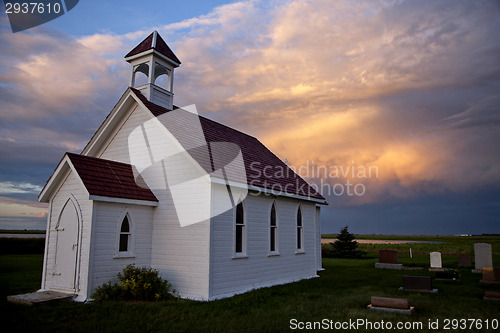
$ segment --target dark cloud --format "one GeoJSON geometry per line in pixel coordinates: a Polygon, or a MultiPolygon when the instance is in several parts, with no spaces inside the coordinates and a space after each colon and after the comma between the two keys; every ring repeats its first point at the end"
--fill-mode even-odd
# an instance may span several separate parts
{"type": "Polygon", "coordinates": [[[17,230],[17,229],[22,230],[26,229],[29,230],[46,230],[47,218],[45,217],[0,217],[0,229],[17,230]]]}
{"type": "Polygon", "coordinates": [[[345,225],[349,225],[349,229],[354,233],[365,234],[397,234],[402,235],[415,234],[420,235],[467,234],[500,233],[500,226],[497,219],[500,214],[500,205],[497,200],[491,200],[500,196],[500,191],[498,189],[461,195],[450,193],[411,199],[404,202],[396,202],[384,204],[373,204],[360,206],[355,209],[348,207],[333,207],[333,209],[324,211],[322,223],[322,233],[338,233],[339,229],[345,225]]]}
{"type": "MultiPolygon", "coordinates": [[[[499,125],[500,41],[498,37],[500,5],[493,1],[397,1],[297,1],[243,2],[219,7],[207,15],[168,25],[159,29],[184,64],[176,71],[175,88],[177,105],[196,104],[201,113],[258,137],[279,156],[298,167],[312,161],[327,166],[347,166],[353,161],[358,165],[379,167],[378,178],[360,180],[366,187],[366,195],[359,197],[330,197],[332,205],[326,209],[325,226],[330,218],[340,225],[354,223],[356,232],[400,230],[415,233],[450,233],[469,233],[496,230],[497,201],[500,185],[499,125]]],[[[80,150],[116,102],[128,84],[128,66],[121,56],[150,32],[137,32],[122,36],[100,34],[76,39],[66,35],[38,29],[22,34],[11,34],[4,23],[0,31],[0,41],[3,52],[0,58],[0,180],[43,185],[64,152],[80,150]]],[[[313,181],[331,184],[338,180],[309,177],[313,181]]]]}

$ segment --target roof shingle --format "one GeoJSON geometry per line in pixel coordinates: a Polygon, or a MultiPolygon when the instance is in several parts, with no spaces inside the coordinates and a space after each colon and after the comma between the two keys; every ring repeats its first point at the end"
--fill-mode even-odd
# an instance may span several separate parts
{"type": "Polygon", "coordinates": [[[176,56],[159,34],[155,31],[152,33],[125,56],[127,58],[152,49],[156,50],[161,54],[174,61],[179,64],[181,64],[180,60],[176,56]],[[156,33],[156,40],[153,39],[156,33]],[[152,45],[155,40],[156,44],[152,45]]]}
{"type": "MultiPolygon", "coordinates": [[[[188,153],[209,173],[216,171],[214,167],[214,147],[225,147],[213,143],[224,142],[232,143],[240,147],[246,172],[246,184],[275,191],[299,195],[321,200],[326,199],[292,170],[256,138],[224,125],[186,111],[185,117],[172,118],[163,123],[185,148],[188,153]],[[187,135],[185,127],[186,119],[198,116],[205,140],[208,144],[208,149],[188,149],[184,144],[187,135]]],[[[138,89],[130,88],[134,93],[144,104],[154,116],[158,117],[170,111],[147,100],[138,89]]],[[[234,154],[227,145],[228,151],[217,151],[218,155],[226,153],[230,155],[234,154]]],[[[234,180],[229,173],[228,180],[240,181],[241,177],[234,176],[234,180]]]]}
{"type": "Polygon", "coordinates": [[[132,166],[124,163],[92,157],[71,153],[66,153],[90,195],[131,199],[151,201],[159,202],[150,189],[141,187],[137,185],[132,166]]]}

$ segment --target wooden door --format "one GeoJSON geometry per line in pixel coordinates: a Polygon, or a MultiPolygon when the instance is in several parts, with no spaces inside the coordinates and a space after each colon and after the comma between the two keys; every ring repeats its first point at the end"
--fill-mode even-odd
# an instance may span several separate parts
{"type": "Polygon", "coordinates": [[[56,229],[56,243],[55,260],[53,286],[60,289],[75,290],[77,261],[78,255],[78,242],[79,236],[78,232],[80,223],[77,208],[71,199],[66,202],[66,203],[61,212],[56,229]]]}

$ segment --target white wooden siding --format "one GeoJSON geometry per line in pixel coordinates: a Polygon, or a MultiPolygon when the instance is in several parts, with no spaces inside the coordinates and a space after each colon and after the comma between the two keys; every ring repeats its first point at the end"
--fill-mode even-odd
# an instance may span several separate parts
{"type": "MultiPolygon", "coordinates": [[[[168,180],[158,168],[144,174],[147,184],[157,184],[157,188],[150,188],[159,200],[159,205],[154,208],[152,239],[151,266],[159,270],[163,278],[167,279],[181,296],[188,298],[203,299],[208,299],[208,265],[209,243],[210,184],[206,179],[200,178],[201,174],[200,170],[186,154],[179,154],[182,150],[177,143],[159,131],[148,132],[148,140],[152,151],[164,151],[166,156],[171,156],[166,163],[168,170],[168,180]],[[171,192],[165,182],[175,183],[187,179],[192,180],[183,188],[184,192],[176,193],[175,204],[171,192]],[[185,214],[195,216],[208,216],[202,222],[182,227],[180,226],[179,215],[181,211],[184,218],[190,218],[185,214]]],[[[106,147],[98,157],[126,163],[130,163],[128,144],[128,137],[133,130],[151,118],[140,107],[136,107],[106,147]]]]}
{"type": "Polygon", "coordinates": [[[321,230],[320,211],[321,207],[317,206],[316,205],[315,212],[315,224],[316,232],[315,230],[316,239],[315,243],[316,251],[316,265],[317,271],[323,270],[322,265],[322,259],[321,238],[321,230]]]}
{"type": "MultiPolygon", "coordinates": [[[[210,299],[229,296],[256,288],[289,282],[316,276],[315,213],[315,208],[314,204],[302,201],[303,217],[304,247],[305,254],[296,254],[296,219],[299,200],[286,198],[274,198],[262,194],[257,196],[250,193],[245,200],[247,258],[239,258],[233,259],[234,249],[234,211],[232,210],[212,218],[211,259],[211,282],[210,299]],[[277,212],[279,256],[269,256],[269,222],[270,208],[273,200],[276,200],[277,212]]],[[[219,204],[217,198],[226,195],[226,188],[214,183],[212,193],[213,197],[212,206],[219,204]]]]}
{"type": "Polygon", "coordinates": [[[128,145],[128,138],[133,129],[140,125],[149,119],[142,109],[138,108],[137,104],[134,104],[130,110],[120,110],[120,112],[125,112],[130,114],[126,117],[120,128],[116,129],[114,135],[108,143],[104,147],[96,157],[120,162],[130,164],[129,150],[128,145]]]}
{"type": "Polygon", "coordinates": [[[88,199],[88,193],[79,179],[77,175],[70,171],[70,173],[50,201],[50,211],[48,223],[47,246],[46,254],[44,260],[43,282],[42,289],[55,289],[52,272],[54,272],[56,239],[57,239],[55,228],[57,224],[59,217],[65,203],[71,198],[76,205],[81,218],[79,250],[78,257],[79,262],[76,276],[78,289],[80,289],[76,291],[80,299],[86,299],[88,286],[87,281],[89,260],[90,238],[91,224],[92,214],[91,203],[88,199]]]}
{"type": "MultiPolygon", "coordinates": [[[[152,263],[182,296],[187,298],[202,299],[208,299],[208,267],[209,241],[210,185],[207,179],[199,178],[200,171],[185,154],[177,154],[174,158],[170,158],[166,165],[168,171],[167,182],[177,182],[187,179],[192,179],[183,184],[182,191],[177,190],[173,193],[170,188],[163,189],[152,189],[159,201],[159,205],[155,208],[153,232],[153,240],[152,263]],[[205,216],[200,222],[182,227],[181,222],[205,216]]],[[[164,150],[169,150],[168,155],[173,156],[178,149],[173,143],[167,141],[164,137],[152,141],[162,146],[164,150]]],[[[166,182],[162,174],[157,172],[146,177],[152,183],[166,182]]]]}
{"type": "Polygon", "coordinates": [[[123,270],[128,264],[134,264],[140,267],[151,267],[151,256],[153,224],[153,207],[125,204],[101,202],[95,202],[95,217],[94,228],[95,228],[92,252],[93,254],[91,292],[95,291],[96,287],[110,281],[117,281],[117,274],[123,270]],[[128,213],[129,217],[129,221],[133,235],[130,245],[134,251],[133,257],[125,258],[116,257],[118,243],[117,238],[123,218],[128,213]]]}
{"type": "Polygon", "coordinates": [[[151,92],[151,101],[156,104],[160,105],[168,109],[172,109],[173,94],[161,88],[154,85],[153,85],[149,88],[151,89],[150,94],[151,92]]]}

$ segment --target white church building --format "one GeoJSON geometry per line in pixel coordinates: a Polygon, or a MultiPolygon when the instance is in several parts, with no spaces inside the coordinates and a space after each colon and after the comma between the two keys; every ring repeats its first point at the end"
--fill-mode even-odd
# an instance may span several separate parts
{"type": "Polygon", "coordinates": [[[181,63],[156,30],[124,57],[131,65],[130,85],[80,154],[66,153],[39,195],[39,201],[49,203],[41,289],[76,294],[79,301],[89,300],[96,288],[104,283],[117,280],[117,274],[129,264],[156,268],[183,298],[209,300],[230,296],[258,288],[316,277],[321,265],[320,207],[327,204],[324,198],[254,137],[198,115],[194,106],[179,108],[173,105],[174,70],[181,63]]]}

